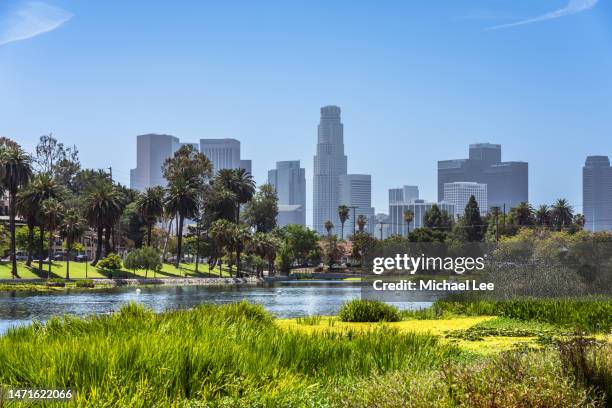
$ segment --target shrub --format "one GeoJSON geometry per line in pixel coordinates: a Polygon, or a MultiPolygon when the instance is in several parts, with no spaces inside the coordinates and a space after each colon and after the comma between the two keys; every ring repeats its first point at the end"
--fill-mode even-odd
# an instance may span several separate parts
{"type": "Polygon", "coordinates": [[[125,267],[130,270],[145,269],[145,277],[147,277],[149,269],[155,272],[161,271],[162,265],[159,252],[152,247],[147,246],[131,251],[126,257],[124,263],[125,267]]]}
{"type": "Polygon", "coordinates": [[[114,253],[112,253],[107,256],[98,262],[97,266],[102,269],[115,270],[120,270],[122,267],[122,263],[121,259],[118,254],[114,253]]]}
{"type": "Polygon", "coordinates": [[[65,287],[65,283],[64,279],[58,278],[54,278],[46,281],[45,285],[49,287],[65,287]]]}
{"type": "Polygon", "coordinates": [[[93,281],[94,280],[88,279],[82,279],[84,280],[80,280],[76,281],[76,287],[79,288],[93,288],[95,285],[93,281]]]}
{"type": "Polygon", "coordinates": [[[398,309],[379,301],[365,300],[356,299],[346,303],[342,307],[339,313],[340,320],[346,322],[380,322],[384,321],[389,322],[395,322],[400,320],[400,315],[398,309]]]}

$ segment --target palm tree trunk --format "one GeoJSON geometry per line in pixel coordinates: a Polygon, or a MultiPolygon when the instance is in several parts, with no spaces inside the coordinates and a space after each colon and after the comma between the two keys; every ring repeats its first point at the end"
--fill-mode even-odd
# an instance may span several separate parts
{"type": "Polygon", "coordinates": [[[44,236],[45,232],[44,225],[40,225],[39,244],[39,268],[38,268],[41,274],[42,274],[43,270],[43,266],[44,240],[44,236]]]}
{"type": "Polygon", "coordinates": [[[184,216],[180,214],[179,215],[178,220],[177,241],[177,252],[176,267],[177,269],[181,266],[180,265],[182,246],[182,235],[183,231],[184,216]]]}
{"type": "Polygon", "coordinates": [[[67,252],[66,269],[66,278],[64,279],[69,280],[70,278],[70,271],[69,269],[70,265],[70,261],[72,244],[71,242],[67,242],[68,246],[67,252]]]}
{"type": "Polygon", "coordinates": [[[149,223],[147,226],[148,227],[147,234],[147,246],[151,246],[152,233],[152,229],[153,225],[149,223]]]}
{"type": "Polygon", "coordinates": [[[345,222],[342,222],[341,225],[341,240],[343,240],[344,223],[345,222]]]}
{"type": "Polygon", "coordinates": [[[33,258],[34,234],[34,225],[29,223],[28,228],[28,257],[26,262],[26,266],[30,267],[32,263],[33,258]]]}
{"type": "Polygon", "coordinates": [[[195,268],[195,272],[198,276],[199,274],[199,265],[200,245],[200,232],[199,225],[196,225],[196,249],[195,268]]]}
{"type": "Polygon", "coordinates": [[[240,278],[242,277],[241,268],[241,251],[236,251],[236,262],[237,270],[236,275],[239,279],[240,278]]]}
{"type": "Polygon", "coordinates": [[[12,277],[17,278],[19,277],[17,269],[16,250],[16,235],[15,226],[16,204],[16,194],[11,191],[9,198],[10,201],[9,206],[10,215],[9,213],[10,243],[12,270],[12,277]]]}
{"type": "Polygon", "coordinates": [[[167,247],[170,235],[170,231],[172,226],[172,222],[173,222],[175,216],[174,216],[169,220],[168,225],[168,227],[166,236],[164,244],[162,258],[162,262],[166,262],[167,247]]]}
{"type": "Polygon", "coordinates": [[[111,227],[105,227],[104,230],[104,250],[105,256],[107,256],[112,252],[112,248],[110,243],[111,233],[111,227]]]}
{"type": "Polygon", "coordinates": [[[53,230],[49,230],[49,244],[48,242],[49,250],[49,254],[48,258],[49,258],[48,268],[47,279],[49,279],[51,274],[52,263],[52,259],[51,257],[52,253],[53,239],[53,230]]]}
{"type": "Polygon", "coordinates": [[[94,259],[91,263],[92,266],[95,266],[100,259],[102,250],[102,227],[100,224],[97,228],[97,237],[96,250],[94,259]]]}

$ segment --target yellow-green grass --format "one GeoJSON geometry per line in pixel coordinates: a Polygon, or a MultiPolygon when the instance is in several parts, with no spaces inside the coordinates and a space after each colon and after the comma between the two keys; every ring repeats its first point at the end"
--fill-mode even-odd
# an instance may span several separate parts
{"type": "MultiPolygon", "coordinates": [[[[525,335],[487,335],[480,339],[473,340],[453,337],[454,333],[458,334],[470,329],[482,327],[498,328],[520,328],[529,332],[557,333],[559,329],[551,325],[528,322],[511,322],[507,319],[491,316],[453,316],[445,319],[425,320],[404,320],[397,322],[363,323],[343,322],[334,316],[322,316],[317,318],[295,319],[277,319],[276,324],[281,328],[287,330],[296,330],[304,333],[319,334],[327,331],[334,332],[366,332],[384,327],[396,329],[401,333],[411,333],[428,334],[439,336],[442,343],[452,344],[460,347],[462,350],[481,355],[489,355],[522,347],[539,348],[538,335],[525,335]]],[[[593,337],[612,343],[612,335],[601,333],[593,337]]]]}
{"type": "MultiPolygon", "coordinates": [[[[70,262],[70,278],[75,279],[88,278],[92,279],[113,277],[114,278],[141,278],[145,277],[145,270],[140,270],[134,271],[123,269],[119,271],[105,271],[92,266],[84,262],[70,262]]],[[[163,264],[162,270],[156,273],[155,277],[159,278],[188,277],[219,277],[219,269],[217,266],[213,271],[209,271],[208,264],[204,263],[199,265],[198,269],[199,273],[195,273],[195,264],[181,264],[179,269],[173,265],[169,264],[163,264]]],[[[18,262],[18,273],[21,278],[28,279],[47,278],[48,264],[43,264],[43,271],[38,269],[38,263],[33,263],[32,267],[28,267],[22,262],[18,262]]],[[[66,275],[66,262],[62,261],[58,261],[52,263],[50,278],[64,278],[66,275]]],[[[10,263],[0,264],[0,279],[11,279],[11,267],[10,263]]],[[[225,266],[221,277],[229,277],[229,271],[225,266]]],[[[149,271],[147,276],[150,278],[154,277],[153,271],[149,271]]]]}

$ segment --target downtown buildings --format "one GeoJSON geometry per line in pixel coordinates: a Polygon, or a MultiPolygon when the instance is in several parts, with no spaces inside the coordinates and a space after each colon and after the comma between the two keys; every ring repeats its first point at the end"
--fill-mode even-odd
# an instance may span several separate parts
{"type": "Polygon", "coordinates": [[[165,160],[173,155],[182,145],[191,145],[195,150],[205,154],[212,162],[214,171],[229,168],[243,168],[251,173],[251,160],[241,160],[240,149],[240,142],[235,139],[201,139],[199,143],[183,143],[175,136],[164,134],[147,134],[137,136],[137,163],[136,168],[130,170],[130,188],[142,191],[149,187],[166,185],[166,181],[163,176],[162,168],[165,160]]]}
{"type": "Polygon", "coordinates": [[[483,208],[479,201],[480,209],[486,211],[491,207],[496,206],[507,211],[523,202],[528,202],[528,162],[501,162],[501,144],[479,143],[469,145],[469,159],[462,159],[438,161],[438,201],[442,201],[444,197],[444,183],[465,182],[473,182],[487,185],[487,208],[483,208]]]}
{"type": "Polygon", "coordinates": [[[465,208],[471,196],[474,196],[479,206],[481,215],[486,215],[488,208],[487,184],[471,182],[455,182],[453,183],[444,183],[444,196],[443,201],[453,205],[455,210],[453,215],[456,217],[463,216],[465,208]]]}
{"type": "Polygon", "coordinates": [[[268,183],[276,190],[278,198],[278,211],[277,223],[279,227],[289,224],[293,224],[306,225],[306,188],[305,169],[300,167],[300,160],[292,161],[280,161],[276,163],[276,168],[268,171],[268,183]]]}
{"type": "Polygon", "coordinates": [[[595,232],[599,231],[612,230],[612,169],[608,156],[588,156],[583,169],[583,214],[586,220],[585,227],[586,230],[595,232]]]}
{"type": "Polygon", "coordinates": [[[348,206],[350,210],[349,217],[344,227],[345,237],[349,236],[357,230],[356,220],[361,215],[365,216],[367,221],[365,231],[370,233],[374,233],[374,226],[371,221],[375,212],[371,202],[372,192],[371,176],[366,174],[348,174],[339,177],[339,203],[348,206]]]}

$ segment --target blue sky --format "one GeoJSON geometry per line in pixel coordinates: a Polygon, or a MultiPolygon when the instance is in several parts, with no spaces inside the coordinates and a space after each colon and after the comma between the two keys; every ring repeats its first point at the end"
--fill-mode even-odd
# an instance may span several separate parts
{"type": "Polygon", "coordinates": [[[612,154],[612,7],[610,0],[519,0],[238,2],[179,1],[87,1],[51,0],[44,2],[1,0],[0,5],[0,135],[11,137],[31,149],[41,134],[53,132],[62,142],[79,146],[84,167],[113,167],[116,178],[128,184],[130,170],[135,164],[135,135],[150,132],[170,133],[186,141],[217,137],[233,137],[242,141],[243,157],[253,159],[253,174],[260,183],[277,160],[300,159],[307,170],[309,219],[311,215],[311,181],[319,108],[327,103],[342,106],[349,172],[373,174],[373,203],[378,211],[386,212],[388,188],[405,184],[418,184],[423,198],[436,199],[436,160],[467,157],[468,143],[487,142],[503,144],[503,159],[530,162],[530,201],[537,205],[565,196],[581,211],[581,168],[587,154],[612,154]]]}

